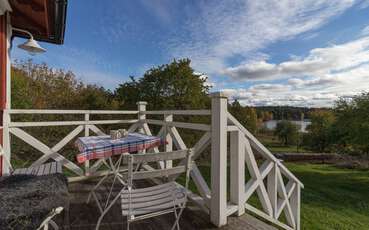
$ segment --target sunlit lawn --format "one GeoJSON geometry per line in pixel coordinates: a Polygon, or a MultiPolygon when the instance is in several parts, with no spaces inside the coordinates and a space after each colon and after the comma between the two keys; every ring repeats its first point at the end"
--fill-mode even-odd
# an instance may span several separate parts
{"type": "MultiPolygon", "coordinates": [[[[303,182],[305,187],[302,191],[301,229],[310,230],[369,230],[369,171],[363,171],[340,169],[333,166],[312,164],[301,164],[287,163],[288,168],[303,182]]],[[[206,181],[210,184],[210,166],[200,166],[200,169],[206,181]]],[[[258,206],[255,202],[255,197],[249,202],[254,203],[258,206]]],[[[195,189],[192,183],[191,188],[195,189]]]]}
{"type": "Polygon", "coordinates": [[[296,145],[286,146],[282,145],[279,140],[275,137],[270,135],[257,135],[257,138],[273,153],[293,153],[302,152],[307,153],[305,152],[310,152],[309,150],[302,148],[297,148],[297,146],[296,145]]]}
{"type": "Polygon", "coordinates": [[[369,230],[369,171],[363,171],[340,169],[333,166],[324,165],[302,164],[288,164],[288,166],[295,175],[304,183],[305,187],[302,191],[302,208],[301,212],[302,224],[302,229],[311,230],[342,230],[369,230]]]}

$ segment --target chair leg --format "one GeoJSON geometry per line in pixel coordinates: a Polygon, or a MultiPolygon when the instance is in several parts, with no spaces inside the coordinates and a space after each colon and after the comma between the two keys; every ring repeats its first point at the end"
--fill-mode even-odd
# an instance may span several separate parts
{"type": "Polygon", "coordinates": [[[178,215],[175,209],[175,212],[176,220],[171,229],[172,230],[176,229],[175,228],[176,226],[178,230],[180,230],[179,224],[179,220],[183,212],[184,208],[183,206],[180,210],[179,214],[178,215]]]}
{"type": "Polygon", "coordinates": [[[174,214],[176,219],[175,221],[177,228],[177,230],[180,230],[179,223],[179,221],[176,221],[178,220],[178,216],[177,209],[174,208],[174,214]]]}
{"type": "Polygon", "coordinates": [[[59,230],[59,228],[57,224],[52,220],[50,220],[48,225],[51,225],[52,226],[54,230],[59,230]]]}
{"type": "Polygon", "coordinates": [[[99,181],[92,189],[89,193],[88,198],[87,197],[86,203],[89,203],[91,199],[91,197],[95,191],[105,180],[109,175],[105,175],[104,177],[99,180],[99,181]]]}
{"type": "Polygon", "coordinates": [[[64,223],[64,228],[62,229],[69,230],[70,228],[70,216],[69,218],[70,210],[69,212],[70,208],[70,203],[64,210],[64,214],[63,218],[64,217],[63,219],[64,223]]]}
{"type": "Polygon", "coordinates": [[[115,203],[118,199],[119,198],[121,193],[125,188],[123,188],[107,207],[107,208],[104,209],[99,218],[95,229],[98,230],[102,220],[105,215],[115,203]]]}

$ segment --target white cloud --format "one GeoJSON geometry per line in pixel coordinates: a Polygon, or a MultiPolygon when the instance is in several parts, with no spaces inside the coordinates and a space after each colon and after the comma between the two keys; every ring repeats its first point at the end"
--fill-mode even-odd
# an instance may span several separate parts
{"type": "MultiPolygon", "coordinates": [[[[275,83],[267,83],[257,84],[244,88],[226,89],[230,95],[230,99],[239,99],[242,104],[255,106],[266,105],[272,105],[276,106],[281,105],[299,106],[320,107],[329,107],[333,106],[334,102],[341,97],[348,98],[360,93],[369,91],[369,62],[354,62],[353,66],[344,69],[340,71],[333,71],[328,74],[324,74],[320,76],[300,77],[294,77],[275,83]]],[[[349,59],[353,58],[347,57],[349,59]]]]}
{"type": "MultiPolygon", "coordinates": [[[[250,80],[254,81],[267,80],[273,80],[281,78],[312,76],[320,76],[320,80],[316,80],[316,84],[334,80],[329,77],[321,77],[322,76],[333,72],[346,71],[346,69],[354,68],[357,66],[368,63],[369,59],[369,36],[346,43],[329,47],[312,49],[307,57],[294,57],[293,59],[277,64],[269,63],[264,60],[256,62],[250,62],[234,67],[227,68],[222,72],[237,80],[250,80]]],[[[314,84],[314,82],[310,82],[310,84],[314,84]]]]}
{"type": "Polygon", "coordinates": [[[316,29],[327,23],[329,20],[343,12],[354,4],[354,0],[287,0],[283,1],[277,0],[260,1],[248,0],[235,0],[231,1],[216,1],[198,2],[198,10],[193,12],[189,20],[185,25],[188,32],[179,39],[173,40],[168,51],[175,57],[188,57],[192,59],[195,68],[211,74],[218,73],[227,66],[227,60],[235,56],[248,57],[253,53],[275,42],[292,38],[297,35],[316,29]]]}
{"type": "Polygon", "coordinates": [[[252,86],[249,89],[250,91],[257,92],[261,90],[272,92],[282,92],[290,89],[290,87],[289,85],[277,84],[260,84],[252,86]]]}
{"type": "MultiPolygon", "coordinates": [[[[366,36],[364,35],[369,35],[369,25],[367,26],[366,27],[362,29],[361,34],[361,35],[366,36]]],[[[369,5],[369,0],[368,3],[369,5]]]]}
{"type": "Polygon", "coordinates": [[[288,82],[289,84],[298,88],[307,87],[327,87],[332,86],[336,84],[338,84],[343,81],[335,76],[325,76],[323,77],[316,77],[309,79],[305,80],[298,78],[294,78],[288,79],[288,82]]]}

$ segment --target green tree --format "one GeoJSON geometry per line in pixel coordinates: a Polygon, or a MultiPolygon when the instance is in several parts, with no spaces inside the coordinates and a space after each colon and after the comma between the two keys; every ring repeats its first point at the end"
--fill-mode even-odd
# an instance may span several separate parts
{"type": "Polygon", "coordinates": [[[328,147],[331,145],[332,135],[332,126],[335,121],[335,116],[333,112],[328,110],[316,110],[310,113],[311,124],[307,128],[308,133],[304,135],[304,139],[305,144],[311,149],[321,152],[327,151],[328,147]]]}
{"type": "MultiPolygon", "coordinates": [[[[210,108],[209,88],[206,84],[206,78],[194,72],[190,65],[191,63],[189,59],[182,59],[180,60],[173,60],[171,63],[152,68],[144,73],[142,78],[136,79],[132,76],[129,81],[119,85],[115,92],[115,97],[119,102],[121,109],[137,109],[136,101],[148,101],[147,110],[169,110],[203,109],[210,108]]],[[[181,135],[186,145],[193,146],[203,133],[190,130],[181,130],[181,135]]],[[[176,121],[196,123],[210,123],[210,117],[201,116],[175,116],[176,121]]],[[[157,132],[159,127],[153,127],[153,133],[157,132]]],[[[163,119],[161,116],[159,119],[163,119]]]]}
{"type": "Polygon", "coordinates": [[[246,106],[245,107],[240,104],[238,100],[235,100],[234,102],[229,105],[229,112],[245,127],[251,132],[255,134],[257,127],[258,122],[256,110],[253,108],[246,106]]]}
{"type": "Polygon", "coordinates": [[[355,96],[351,99],[341,99],[337,101],[335,107],[334,112],[336,117],[336,121],[333,127],[334,133],[334,143],[342,146],[343,147],[351,147],[358,152],[369,154],[369,93],[362,93],[362,94],[355,96]]]}
{"type": "Polygon", "coordinates": [[[298,129],[297,125],[293,124],[293,123],[286,120],[284,120],[277,123],[274,133],[282,143],[282,144],[286,146],[289,145],[296,144],[298,137],[298,129]]]}
{"type": "Polygon", "coordinates": [[[114,109],[118,108],[117,102],[115,101],[111,92],[110,91],[98,86],[89,84],[85,84],[80,81],[79,82],[72,71],[56,70],[50,67],[46,64],[34,64],[31,59],[27,61],[16,61],[12,67],[12,92],[12,108],[21,109],[114,109]]]}
{"type": "Polygon", "coordinates": [[[145,73],[143,77],[137,80],[133,76],[129,81],[122,84],[115,90],[115,97],[119,100],[122,107],[131,109],[136,108],[136,101],[147,101],[149,109],[157,110],[160,109],[200,109],[209,108],[210,104],[210,100],[208,96],[209,90],[209,86],[206,85],[206,78],[198,74],[195,74],[193,69],[191,68],[189,59],[182,59],[180,60],[175,60],[169,64],[167,64],[152,68],[145,73]]]}

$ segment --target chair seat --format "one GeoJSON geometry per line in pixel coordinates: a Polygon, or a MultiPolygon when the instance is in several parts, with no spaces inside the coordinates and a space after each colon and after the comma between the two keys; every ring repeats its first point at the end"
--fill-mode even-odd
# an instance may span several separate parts
{"type": "Polygon", "coordinates": [[[62,173],[62,166],[60,163],[56,162],[51,162],[49,163],[43,164],[39,166],[37,166],[26,168],[20,168],[15,170],[12,174],[15,175],[37,175],[35,176],[48,175],[58,173],[62,173]]]}
{"type": "Polygon", "coordinates": [[[141,215],[168,210],[169,211],[174,211],[174,208],[178,207],[182,207],[186,202],[185,190],[176,186],[177,185],[173,182],[163,184],[154,186],[146,188],[138,189],[132,189],[130,193],[126,190],[121,193],[121,198],[122,214],[125,216],[129,215],[129,209],[131,209],[130,214],[132,216],[141,215]],[[131,197],[131,204],[129,207],[129,197],[131,197]]]}

